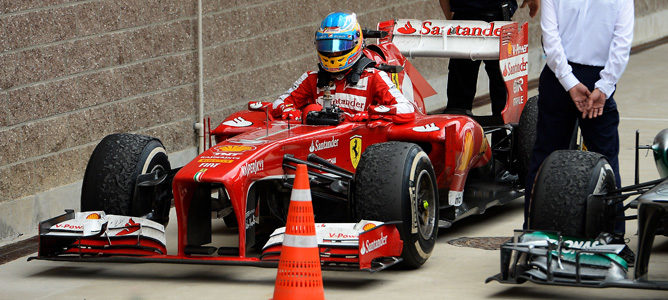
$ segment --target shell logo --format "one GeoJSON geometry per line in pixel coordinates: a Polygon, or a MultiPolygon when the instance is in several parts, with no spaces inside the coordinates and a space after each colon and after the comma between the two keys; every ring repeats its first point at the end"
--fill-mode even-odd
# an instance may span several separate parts
{"type": "Polygon", "coordinates": [[[362,231],[367,231],[372,229],[376,227],[376,225],[372,223],[368,223],[364,225],[362,229],[364,230],[362,231]]]}
{"type": "Polygon", "coordinates": [[[97,213],[91,213],[93,214],[89,214],[86,218],[87,219],[99,219],[102,217],[97,213]]]}
{"type": "Polygon", "coordinates": [[[227,145],[223,146],[218,146],[213,148],[213,151],[218,152],[242,152],[256,149],[257,148],[253,146],[239,145],[227,145]]]}

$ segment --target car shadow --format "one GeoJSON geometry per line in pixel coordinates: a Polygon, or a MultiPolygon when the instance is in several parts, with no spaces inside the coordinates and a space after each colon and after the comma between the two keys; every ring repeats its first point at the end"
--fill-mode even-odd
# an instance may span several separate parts
{"type": "MultiPolygon", "coordinates": [[[[525,282],[525,286],[519,287],[511,287],[496,293],[489,296],[489,298],[514,299],[558,299],[583,300],[606,299],[610,300],[621,299],[629,299],[629,295],[620,295],[617,297],[613,296],[613,293],[610,293],[610,289],[601,289],[573,288],[557,287],[538,285],[534,285],[528,286],[525,282]],[[588,292],[583,293],[584,289],[588,292]],[[599,293],[601,295],[594,295],[599,293]]],[[[639,299],[655,299],[656,294],[650,295],[637,295],[639,299]]]]}
{"type": "MultiPolygon", "coordinates": [[[[439,235],[437,239],[442,242],[462,237],[463,231],[469,231],[471,226],[493,226],[499,223],[499,220],[511,215],[521,213],[523,210],[524,204],[522,196],[521,198],[515,199],[504,205],[489,208],[482,214],[472,215],[454,223],[448,228],[439,228],[439,235]]],[[[510,228],[507,233],[502,234],[508,237],[512,236],[514,229],[521,229],[522,225],[520,220],[518,223],[514,225],[514,228],[510,228]]]]}
{"type": "MultiPolygon", "coordinates": [[[[117,264],[113,267],[97,265],[61,266],[49,267],[26,277],[44,278],[100,280],[141,281],[173,282],[181,284],[186,283],[218,283],[223,282],[263,286],[275,286],[276,269],[264,269],[256,274],[242,276],[238,275],[244,271],[244,267],[234,267],[227,270],[220,269],[220,266],[203,266],[185,265],[175,266],[157,265],[153,268],[146,264],[131,265],[127,264],[122,266],[117,264]],[[139,271],[138,266],[143,266],[139,271]]],[[[351,275],[342,279],[341,271],[323,271],[323,283],[326,288],[346,290],[355,289],[363,290],[373,286],[387,284],[387,280],[372,278],[365,272],[345,272],[351,275]]]]}
{"type": "Polygon", "coordinates": [[[119,268],[115,266],[113,269],[97,266],[60,266],[46,269],[28,276],[29,277],[65,278],[94,280],[98,279],[113,280],[122,280],[133,281],[137,280],[146,281],[161,281],[159,282],[171,281],[183,283],[208,282],[234,282],[247,284],[268,285],[274,285],[274,278],[263,277],[259,277],[248,280],[240,279],[239,276],[228,272],[212,272],[206,268],[200,268],[203,270],[171,270],[167,272],[164,269],[156,270],[149,267],[144,270],[139,271],[135,269],[129,270],[123,266],[119,268]]]}

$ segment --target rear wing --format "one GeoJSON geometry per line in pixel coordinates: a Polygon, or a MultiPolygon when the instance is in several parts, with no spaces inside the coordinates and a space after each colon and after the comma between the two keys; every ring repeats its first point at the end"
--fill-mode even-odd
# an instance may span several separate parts
{"type": "Polygon", "coordinates": [[[521,112],[527,99],[528,63],[528,23],[520,25],[515,22],[500,21],[489,23],[482,21],[461,21],[401,19],[380,22],[377,29],[388,32],[387,36],[379,39],[379,43],[392,42],[404,56],[411,58],[416,57],[443,57],[479,60],[499,60],[508,95],[506,106],[502,114],[504,123],[517,123],[521,112]]]}

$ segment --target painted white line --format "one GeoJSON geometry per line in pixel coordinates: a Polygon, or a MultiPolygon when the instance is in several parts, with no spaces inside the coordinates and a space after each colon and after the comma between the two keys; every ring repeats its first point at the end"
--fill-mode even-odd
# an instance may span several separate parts
{"type": "Polygon", "coordinates": [[[668,122],[668,119],[666,118],[641,118],[627,117],[623,117],[619,119],[621,120],[625,120],[640,121],[655,121],[668,122]]]}

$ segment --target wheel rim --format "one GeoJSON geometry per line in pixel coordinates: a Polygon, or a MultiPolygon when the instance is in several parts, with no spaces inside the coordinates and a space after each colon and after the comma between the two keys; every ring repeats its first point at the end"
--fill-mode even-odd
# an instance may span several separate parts
{"type": "Polygon", "coordinates": [[[430,239],[433,233],[436,221],[435,218],[436,213],[435,192],[433,186],[432,178],[426,170],[422,170],[418,176],[416,183],[415,200],[419,232],[422,238],[426,240],[430,239]]]}
{"type": "Polygon", "coordinates": [[[148,168],[151,166],[150,165],[154,163],[159,164],[159,160],[155,160],[162,154],[166,157],[167,155],[165,149],[162,147],[157,147],[153,149],[152,150],[147,157],[141,170],[140,174],[143,174],[150,173],[155,170],[155,165],[149,172],[148,168]]]}
{"type": "MultiPolygon", "coordinates": [[[[613,172],[612,169],[609,164],[605,164],[602,168],[600,168],[596,185],[593,190],[591,194],[596,194],[607,193],[610,188],[604,180],[605,180],[606,172],[613,172]]],[[[611,188],[614,189],[614,187],[611,188]]]]}
{"type": "Polygon", "coordinates": [[[160,170],[161,173],[164,173],[165,172],[165,168],[160,164],[156,164],[149,172],[146,173],[152,173],[156,170],[160,170]]]}

